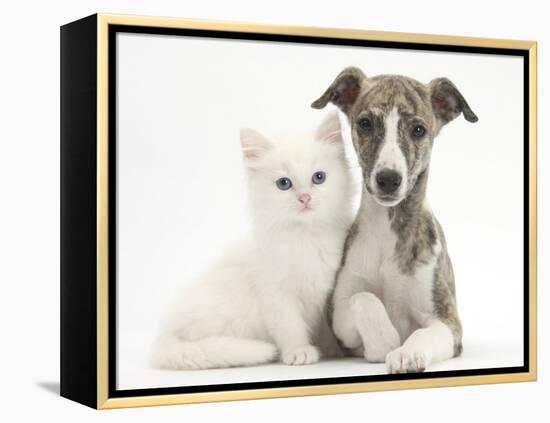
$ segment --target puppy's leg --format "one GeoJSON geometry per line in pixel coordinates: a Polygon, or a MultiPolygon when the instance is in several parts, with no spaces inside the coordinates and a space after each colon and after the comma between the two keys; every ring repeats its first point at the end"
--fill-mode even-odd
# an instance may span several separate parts
{"type": "Polygon", "coordinates": [[[340,273],[334,295],[333,330],[346,348],[352,350],[354,356],[364,356],[370,362],[383,362],[388,352],[400,345],[399,335],[390,320],[383,303],[373,294],[369,292],[362,292],[365,287],[364,280],[352,274],[345,266],[340,273]]]}
{"type": "Polygon", "coordinates": [[[386,365],[388,373],[397,373],[420,372],[424,371],[427,366],[434,362],[445,360],[451,358],[455,355],[455,340],[450,327],[439,319],[434,319],[428,327],[418,329],[412,333],[402,346],[389,353],[386,358],[386,365]]]}
{"type": "Polygon", "coordinates": [[[426,367],[432,363],[448,359],[461,354],[462,350],[462,328],[456,304],[454,284],[454,277],[451,263],[445,251],[438,259],[438,271],[434,275],[432,292],[433,310],[432,317],[426,322],[423,313],[416,314],[415,318],[421,328],[413,332],[401,347],[389,353],[386,359],[386,365],[389,373],[399,373],[424,371],[426,367]]]}
{"type": "Polygon", "coordinates": [[[367,361],[372,362],[384,362],[386,355],[400,345],[400,337],[397,331],[391,322],[384,305],[377,296],[369,292],[362,292],[353,295],[350,301],[350,308],[353,314],[355,325],[361,337],[364,350],[364,355],[367,361]]]}
{"type": "Polygon", "coordinates": [[[347,348],[355,351],[362,348],[362,340],[356,325],[355,313],[351,310],[350,301],[351,297],[364,289],[364,281],[350,271],[348,265],[345,265],[340,271],[337,277],[336,286],[333,296],[333,306],[332,325],[335,335],[342,343],[347,348]]]}

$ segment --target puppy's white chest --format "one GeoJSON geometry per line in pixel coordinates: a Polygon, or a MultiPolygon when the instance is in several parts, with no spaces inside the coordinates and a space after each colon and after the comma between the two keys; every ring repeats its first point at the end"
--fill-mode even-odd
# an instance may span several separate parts
{"type": "Polygon", "coordinates": [[[383,213],[372,213],[369,219],[361,223],[356,241],[353,245],[360,248],[354,248],[353,255],[352,260],[357,268],[356,271],[363,276],[366,281],[368,289],[381,295],[382,285],[387,276],[388,271],[392,273],[397,271],[396,263],[395,265],[393,259],[397,239],[395,234],[391,229],[387,213],[383,213]]]}
{"type": "Polygon", "coordinates": [[[436,257],[429,263],[418,267],[411,273],[404,273],[400,267],[396,251],[397,236],[392,229],[387,210],[374,210],[369,211],[366,219],[360,221],[357,236],[347,256],[346,265],[350,267],[353,274],[359,275],[363,285],[362,290],[374,293],[384,304],[391,320],[401,336],[407,336],[418,327],[418,323],[427,319],[432,309],[431,297],[434,265],[436,257]]]}

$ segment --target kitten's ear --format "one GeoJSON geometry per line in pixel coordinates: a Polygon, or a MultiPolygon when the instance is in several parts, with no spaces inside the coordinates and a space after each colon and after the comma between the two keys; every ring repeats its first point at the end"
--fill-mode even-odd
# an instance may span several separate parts
{"type": "Polygon", "coordinates": [[[240,139],[243,157],[246,162],[253,162],[260,158],[263,154],[271,149],[272,145],[270,141],[264,136],[258,132],[252,129],[248,128],[240,128],[240,139]]]}
{"type": "Polygon", "coordinates": [[[315,138],[316,140],[330,144],[342,144],[343,140],[340,119],[337,111],[335,110],[325,117],[317,129],[315,138]]]}

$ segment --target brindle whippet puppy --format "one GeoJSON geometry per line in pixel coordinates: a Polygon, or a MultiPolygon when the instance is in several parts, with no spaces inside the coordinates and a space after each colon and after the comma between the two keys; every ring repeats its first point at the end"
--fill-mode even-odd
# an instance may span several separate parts
{"type": "Polygon", "coordinates": [[[343,70],[320,98],[311,106],[321,110],[331,101],[348,117],[353,143],[364,178],[361,206],[347,239],[341,268],[338,273],[333,299],[333,330],[344,346],[370,362],[385,362],[388,373],[421,372],[432,363],[459,355],[462,350],[462,328],[457,311],[454,278],[442,228],[431,211],[425,196],[433,141],[443,126],[461,114],[471,123],[478,119],[453,83],[445,78],[436,78],[426,85],[407,77],[394,75],[368,77],[358,68],[351,67],[343,70]]]}

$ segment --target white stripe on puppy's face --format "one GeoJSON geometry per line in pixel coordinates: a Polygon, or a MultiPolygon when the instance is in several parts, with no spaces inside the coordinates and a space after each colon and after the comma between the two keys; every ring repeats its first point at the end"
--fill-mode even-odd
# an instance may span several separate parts
{"type": "Polygon", "coordinates": [[[408,167],[406,158],[399,144],[399,130],[398,128],[400,116],[395,106],[384,119],[385,133],[384,140],[373,168],[370,179],[370,183],[374,193],[384,195],[378,188],[376,178],[379,172],[386,170],[397,172],[401,176],[402,181],[398,189],[391,195],[394,198],[391,200],[383,201],[377,198],[377,201],[384,205],[393,205],[398,203],[406,193],[407,182],[407,171],[408,167]]]}
{"type": "Polygon", "coordinates": [[[406,159],[399,145],[399,137],[398,126],[400,118],[397,108],[393,108],[389,114],[385,118],[384,124],[385,128],[385,137],[384,142],[379,154],[377,162],[375,165],[375,170],[387,169],[397,171],[403,176],[405,175],[407,168],[406,159]]]}

